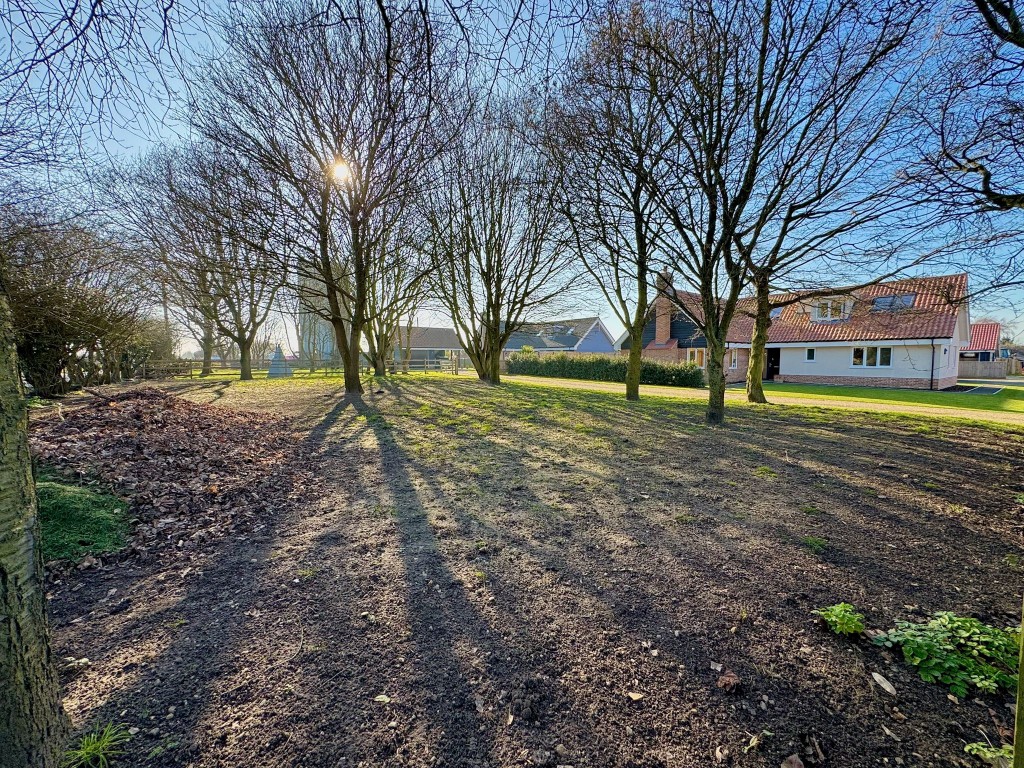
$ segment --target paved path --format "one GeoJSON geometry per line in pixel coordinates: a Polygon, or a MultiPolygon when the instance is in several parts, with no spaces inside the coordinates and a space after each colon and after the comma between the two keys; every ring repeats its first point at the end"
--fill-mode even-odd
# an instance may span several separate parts
{"type": "Polygon", "coordinates": [[[958,384],[973,384],[986,386],[1009,387],[1013,387],[1024,388],[1024,376],[1014,376],[1003,379],[959,379],[958,384]]]}
{"type": "MultiPolygon", "coordinates": [[[[768,396],[776,405],[792,405],[864,411],[879,411],[921,416],[938,416],[970,419],[1024,427],[1024,412],[979,410],[931,405],[919,405],[904,403],[871,402],[845,398],[832,398],[810,397],[772,392],[768,396]]],[[[623,384],[525,376],[506,376],[503,380],[518,383],[617,393],[621,393],[625,390],[623,384]]],[[[641,398],[645,395],[674,398],[685,400],[705,400],[708,392],[702,389],[644,385],[641,389],[641,398]]],[[[726,388],[726,402],[745,402],[745,392],[740,388],[726,388]]]]}

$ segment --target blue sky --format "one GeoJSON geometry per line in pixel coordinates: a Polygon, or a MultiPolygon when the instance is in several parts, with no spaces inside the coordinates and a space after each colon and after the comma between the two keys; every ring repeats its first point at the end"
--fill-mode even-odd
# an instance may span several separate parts
{"type": "MultiPolygon", "coordinates": [[[[178,67],[169,65],[165,60],[162,70],[141,68],[138,73],[136,95],[113,101],[112,119],[98,123],[84,131],[84,155],[98,166],[143,154],[158,142],[175,140],[187,132],[187,127],[177,117],[184,102],[186,86],[178,67]]],[[[1024,290],[1019,289],[982,296],[971,307],[972,319],[990,316],[1002,322],[1024,342],[1024,290]]],[[[183,28],[182,43],[194,52],[185,63],[190,64],[201,54],[209,54],[218,50],[216,27],[208,20],[190,22],[183,28]]],[[[576,315],[599,314],[613,335],[621,333],[622,327],[596,290],[583,295],[574,307],[566,308],[566,313],[576,315]]],[[[435,311],[423,311],[418,320],[423,324],[450,325],[442,313],[435,311]]],[[[216,13],[227,8],[225,3],[202,4],[208,13],[216,13]]],[[[947,271],[936,264],[920,269],[920,273],[932,274],[947,271]]],[[[82,96],[88,97],[87,89],[82,96]]]]}

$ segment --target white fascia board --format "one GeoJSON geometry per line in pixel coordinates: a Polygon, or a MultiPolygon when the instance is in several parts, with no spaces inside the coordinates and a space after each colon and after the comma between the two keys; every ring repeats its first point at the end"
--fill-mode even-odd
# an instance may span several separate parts
{"type": "MultiPolygon", "coordinates": [[[[933,342],[929,336],[925,338],[906,339],[853,340],[849,341],[808,341],[766,344],[766,348],[849,347],[857,346],[916,345],[927,345],[933,342]]],[[[727,343],[727,348],[751,349],[751,343],[727,343]]],[[[935,337],[934,343],[952,344],[953,339],[948,337],[935,337]]]]}

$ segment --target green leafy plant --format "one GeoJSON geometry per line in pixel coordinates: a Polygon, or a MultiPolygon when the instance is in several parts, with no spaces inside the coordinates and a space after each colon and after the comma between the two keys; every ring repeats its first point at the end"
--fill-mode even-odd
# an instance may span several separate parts
{"type": "Polygon", "coordinates": [[[759,466],[754,471],[755,476],[766,479],[774,479],[778,477],[778,473],[770,467],[766,466],[759,466]]]}
{"type": "Polygon", "coordinates": [[[1015,502],[1019,505],[1024,506],[1024,493],[1020,493],[1015,496],[1015,502]]]}
{"type": "Polygon", "coordinates": [[[998,768],[1008,768],[1012,762],[1014,754],[1014,749],[1012,745],[1004,744],[997,748],[983,742],[968,743],[963,750],[968,754],[973,755],[978,757],[989,764],[998,768]]]}
{"type": "Polygon", "coordinates": [[[846,635],[860,634],[865,628],[863,614],[857,612],[853,605],[844,602],[813,611],[811,612],[821,617],[831,630],[837,634],[846,635]]]}
{"type": "Polygon", "coordinates": [[[971,686],[982,692],[994,693],[1001,688],[1012,689],[1016,686],[1020,632],[1019,628],[1000,629],[983,623],[977,619],[958,616],[950,612],[936,612],[927,623],[898,622],[896,628],[876,638],[874,642],[889,647],[900,645],[906,661],[916,667],[923,681],[946,684],[953,693],[963,697],[971,686]]]}
{"type": "Polygon", "coordinates": [[[67,751],[62,764],[63,768],[108,768],[116,757],[124,754],[123,746],[131,737],[126,727],[121,724],[108,723],[102,730],[94,731],[82,736],[77,746],[67,751]]]}
{"type": "Polygon", "coordinates": [[[805,536],[802,540],[803,545],[813,553],[819,555],[825,552],[829,544],[828,540],[824,538],[815,536],[805,536]]]}

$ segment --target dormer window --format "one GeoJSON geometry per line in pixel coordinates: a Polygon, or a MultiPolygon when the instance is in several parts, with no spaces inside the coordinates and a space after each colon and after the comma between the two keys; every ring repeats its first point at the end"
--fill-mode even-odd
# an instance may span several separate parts
{"type": "Polygon", "coordinates": [[[910,294],[894,295],[877,297],[873,300],[872,307],[872,311],[896,311],[911,308],[913,305],[917,294],[909,293],[910,294]]]}
{"type": "Polygon", "coordinates": [[[773,320],[778,318],[781,314],[784,308],[780,307],[775,307],[770,310],[769,318],[773,320]]]}
{"type": "Polygon", "coordinates": [[[847,319],[849,315],[847,301],[844,299],[823,299],[816,302],[813,308],[813,319],[816,321],[834,321],[847,319]]]}

